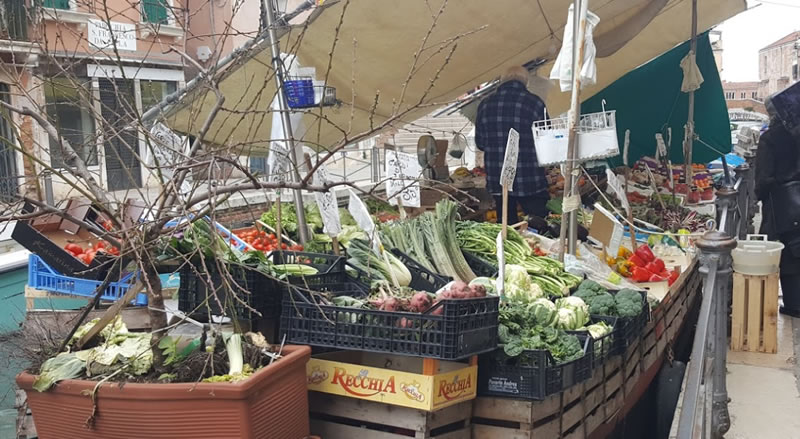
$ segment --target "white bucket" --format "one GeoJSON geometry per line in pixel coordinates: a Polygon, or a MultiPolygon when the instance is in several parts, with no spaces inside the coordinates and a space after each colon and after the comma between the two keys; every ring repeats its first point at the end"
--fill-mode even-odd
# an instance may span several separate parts
{"type": "Polygon", "coordinates": [[[732,250],[733,264],[733,270],[738,273],[752,275],[768,275],[779,271],[781,252],[784,247],[783,243],[772,241],[767,241],[766,235],[752,235],[748,234],[746,240],[739,240],[736,248],[732,250]]]}

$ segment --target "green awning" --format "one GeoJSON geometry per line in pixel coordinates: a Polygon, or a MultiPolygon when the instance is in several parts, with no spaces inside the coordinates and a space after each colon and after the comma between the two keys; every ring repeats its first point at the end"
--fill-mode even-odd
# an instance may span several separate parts
{"type": "MultiPolygon", "coordinates": [[[[685,125],[688,117],[688,93],[680,92],[683,75],[680,63],[689,51],[689,43],[686,42],[625,75],[582,104],[582,114],[602,111],[602,99],[606,101],[605,110],[616,110],[617,131],[621,155],[623,151],[625,130],[630,129],[629,165],[643,156],[654,156],[656,147],[655,134],[661,132],[666,134],[668,126],[672,128],[672,140],[668,146],[673,163],[684,163],[682,146],[685,125]]],[[[722,152],[731,152],[730,123],[721,82],[707,33],[698,36],[696,62],[705,80],[695,94],[695,131],[702,140],[722,152]]],[[[720,156],[697,140],[693,147],[693,163],[708,163],[720,156]]],[[[609,165],[616,166],[622,165],[622,155],[609,159],[609,165]]]]}

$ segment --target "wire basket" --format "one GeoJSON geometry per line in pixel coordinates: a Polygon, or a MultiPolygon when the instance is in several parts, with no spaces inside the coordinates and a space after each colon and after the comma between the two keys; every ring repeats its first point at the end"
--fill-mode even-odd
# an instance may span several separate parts
{"type": "Polygon", "coordinates": [[[308,108],[320,105],[325,106],[336,105],[336,88],[324,85],[324,82],[315,80],[311,77],[305,76],[297,76],[295,77],[288,77],[284,84],[284,89],[289,107],[292,108],[308,108]]]}
{"type": "MultiPolygon", "coordinates": [[[[616,128],[615,110],[601,112],[582,115],[578,125],[578,137],[577,160],[584,161],[612,157],[619,154],[619,147],[616,128]]],[[[540,166],[559,164],[567,161],[569,126],[568,116],[559,118],[537,121],[533,125],[533,132],[537,157],[540,166]]]]}

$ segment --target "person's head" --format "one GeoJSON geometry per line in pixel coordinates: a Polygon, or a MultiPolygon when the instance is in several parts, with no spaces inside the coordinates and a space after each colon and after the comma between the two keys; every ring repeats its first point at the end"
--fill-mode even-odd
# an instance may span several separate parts
{"type": "Polygon", "coordinates": [[[527,86],[528,79],[529,75],[528,70],[521,66],[512,66],[507,69],[501,78],[501,82],[518,81],[527,86]]]}

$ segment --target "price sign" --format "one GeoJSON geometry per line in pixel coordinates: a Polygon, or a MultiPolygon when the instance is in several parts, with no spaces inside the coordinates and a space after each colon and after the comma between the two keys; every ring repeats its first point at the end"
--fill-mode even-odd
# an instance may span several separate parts
{"type": "Polygon", "coordinates": [[[513,183],[516,175],[519,149],[519,134],[515,129],[511,128],[509,132],[508,138],[500,180],[501,185],[508,188],[509,192],[513,192],[513,183]]]}
{"type": "Polygon", "coordinates": [[[348,189],[349,193],[349,197],[348,210],[351,214],[359,227],[361,227],[368,236],[372,237],[375,229],[375,226],[367,208],[361,200],[352,189],[348,189]]]}
{"type": "Polygon", "coordinates": [[[499,232],[496,241],[497,253],[497,257],[499,269],[498,277],[496,281],[496,285],[498,293],[502,300],[504,297],[504,288],[505,266],[504,245],[504,241],[502,236],[502,232],[499,232]]]}
{"type": "MultiPolygon", "coordinates": [[[[337,200],[334,189],[332,188],[325,192],[315,192],[315,200],[320,211],[324,227],[324,232],[330,236],[335,237],[341,230],[341,226],[337,200]]],[[[330,182],[329,175],[327,168],[323,164],[316,172],[314,176],[314,185],[323,185],[330,182]]]]}
{"type": "Polygon", "coordinates": [[[267,161],[269,175],[268,176],[268,181],[272,183],[285,183],[289,178],[289,173],[291,170],[291,162],[289,158],[289,151],[281,145],[277,143],[273,143],[267,161]]]}
{"type": "Polygon", "coordinates": [[[422,171],[417,159],[415,155],[390,150],[386,151],[385,164],[389,180],[386,183],[386,191],[389,203],[393,205],[398,205],[398,200],[402,201],[403,206],[410,207],[420,207],[420,188],[418,180],[422,171]]]}

